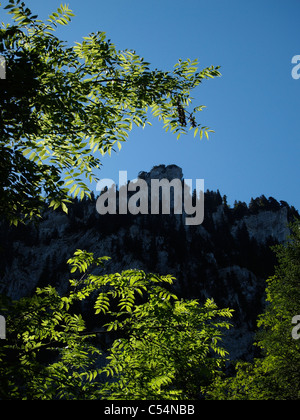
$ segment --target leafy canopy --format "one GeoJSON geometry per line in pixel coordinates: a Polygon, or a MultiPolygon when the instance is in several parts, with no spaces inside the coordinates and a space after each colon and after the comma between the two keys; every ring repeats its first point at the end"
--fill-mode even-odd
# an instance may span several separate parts
{"type": "Polygon", "coordinates": [[[197,300],[180,300],[168,290],[173,281],[174,277],[148,274],[140,270],[127,270],[121,273],[108,274],[94,273],[102,268],[108,257],[94,258],[92,253],[78,250],[68,262],[75,277],[69,281],[69,292],[63,297],[51,286],[36,290],[34,296],[13,302],[1,301],[0,310],[7,318],[7,340],[0,341],[0,399],[185,399],[198,397],[202,387],[206,386],[219,374],[227,354],[220,344],[221,330],[231,327],[227,320],[232,316],[232,311],[227,309],[220,310],[212,300],[208,300],[202,307],[197,300]],[[92,300],[99,324],[93,331],[88,331],[79,309],[81,303],[91,304],[92,300]],[[108,337],[109,346],[103,350],[95,338],[108,337]]]}
{"type": "Polygon", "coordinates": [[[151,124],[149,111],[163,123],[165,129],[176,133],[178,138],[189,129],[193,129],[195,135],[208,136],[210,129],[196,121],[197,112],[203,109],[203,105],[189,109],[192,101],[191,93],[202,81],[220,75],[217,67],[212,66],[199,71],[197,60],[179,60],[172,71],[151,70],[149,63],[132,50],[119,51],[103,32],[91,33],[73,46],[69,46],[54,35],[58,25],[67,25],[74,15],[67,5],[62,5],[43,23],[21,0],[10,0],[5,8],[13,19],[13,24],[3,24],[0,33],[0,54],[6,60],[6,80],[0,80],[0,151],[2,158],[0,177],[1,198],[0,203],[1,213],[14,223],[39,215],[45,201],[55,209],[61,206],[65,212],[71,196],[82,198],[90,195],[88,184],[98,179],[96,173],[101,165],[101,156],[122,147],[134,125],[144,127],[146,123],[151,124]]]}

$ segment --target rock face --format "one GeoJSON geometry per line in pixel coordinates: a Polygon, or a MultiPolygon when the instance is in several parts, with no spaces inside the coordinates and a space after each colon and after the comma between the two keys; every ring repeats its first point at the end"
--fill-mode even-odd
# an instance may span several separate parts
{"type": "Polygon", "coordinates": [[[183,178],[183,173],[181,168],[180,168],[176,165],[169,165],[167,166],[163,165],[159,165],[153,167],[150,172],[141,171],[138,175],[138,177],[147,181],[150,182],[151,179],[167,179],[170,181],[174,179],[178,179],[182,180],[183,178]]]}
{"type": "Polygon", "coordinates": [[[289,233],[289,230],[286,222],[288,218],[288,207],[284,207],[275,212],[273,211],[266,211],[256,214],[244,217],[242,221],[240,221],[234,225],[232,234],[234,235],[237,229],[241,227],[241,223],[245,223],[249,234],[250,238],[255,238],[259,243],[263,243],[270,237],[274,238],[280,242],[284,242],[289,233]]]}
{"type": "MultiPolygon", "coordinates": [[[[249,358],[253,356],[253,332],[256,328],[257,315],[263,311],[265,282],[266,278],[273,273],[275,261],[270,246],[284,241],[289,233],[288,223],[297,212],[285,202],[278,203],[274,198],[267,199],[263,196],[251,201],[249,205],[239,202],[231,209],[226,203],[226,199],[218,192],[206,191],[205,196],[205,211],[204,222],[197,226],[185,226],[182,215],[130,215],[99,215],[96,210],[96,200],[74,202],[67,215],[59,211],[47,211],[39,224],[12,228],[0,223],[0,232],[3,243],[0,254],[0,292],[15,299],[32,294],[37,286],[41,287],[51,283],[62,293],[67,290],[69,274],[66,262],[76,249],[85,249],[97,256],[111,256],[111,262],[107,264],[107,272],[118,272],[130,268],[139,268],[151,272],[176,275],[177,280],[174,285],[175,290],[181,298],[196,298],[203,302],[207,297],[214,298],[219,307],[229,307],[235,310],[233,322],[235,326],[226,336],[225,341],[232,359],[241,358],[249,358]]],[[[183,179],[182,169],[174,165],[158,165],[149,172],[140,172],[138,176],[148,182],[152,179],[183,179]]]]}

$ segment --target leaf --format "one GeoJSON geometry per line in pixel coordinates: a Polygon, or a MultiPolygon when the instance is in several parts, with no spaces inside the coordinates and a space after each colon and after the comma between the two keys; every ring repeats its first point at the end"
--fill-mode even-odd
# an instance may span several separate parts
{"type": "Polygon", "coordinates": [[[65,186],[68,186],[73,184],[74,182],[74,180],[72,179],[70,180],[66,182],[65,181],[65,186]]]}
{"type": "Polygon", "coordinates": [[[36,156],[36,152],[33,151],[29,157],[29,160],[31,160],[36,156]]]}
{"type": "Polygon", "coordinates": [[[65,203],[62,202],[61,204],[62,206],[62,210],[66,213],[68,213],[68,208],[65,203]]]}

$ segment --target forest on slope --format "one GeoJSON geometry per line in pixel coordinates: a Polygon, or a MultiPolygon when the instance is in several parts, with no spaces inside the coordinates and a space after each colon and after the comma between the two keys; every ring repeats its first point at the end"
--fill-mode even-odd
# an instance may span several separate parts
{"type": "MultiPolygon", "coordinates": [[[[205,208],[204,222],[198,226],[185,226],[183,215],[124,215],[116,214],[99,215],[96,210],[96,196],[80,201],[75,199],[68,215],[58,210],[53,213],[46,210],[42,220],[38,223],[10,227],[7,223],[1,222],[1,237],[5,239],[5,247],[0,254],[0,291],[13,298],[18,298],[32,295],[37,287],[44,287],[50,284],[63,292],[67,292],[69,271],[66,262],[77,249],[85,249],[99,256],[110,256],[111,260],[106,266],[107,271],[111,273],[133,268],[164,275],[171,274],[177,278],[172,288],[180,298],[199,299],[202,303],[207,298],[213,298],[219,307],[229,307],[235,310],[233,320],[235,327],[234,331],[228,335],[230,358],[252,359],[254,355],[253,334],[256,329],[257,316],[264,311],[266,279],[274,273],[276,258],[271,247],[285,241],[289,232],[288,224],[299,216],[298,212],[285,202],[262,196],[252,200],[249,204],[236,201],[232,208],[227,204],[226,196],[221,196],[220,192],[206,191],[204,196],[205,208]]],[[[156,174],[158,169],[165,175],[169,166],[155,166],[156,174]]],[[[92,315],[88,325],[93,328],[95,322],[92,315]]],[[[174,165],[169,169],[174,172],[174,165]]],[[[148,175],[151,179],[151,170],[148,175]]]]}

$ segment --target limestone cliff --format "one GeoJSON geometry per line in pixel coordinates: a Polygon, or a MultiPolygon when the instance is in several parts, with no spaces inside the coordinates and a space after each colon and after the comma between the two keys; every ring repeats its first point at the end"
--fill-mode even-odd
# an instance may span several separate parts
{"type": "MultiPolygon", "coordinates": [[[[99,215],[96,210],[96,199],[81,202],[75,201],[67,215],[59,211],[46,211],[40,224],[12,228],[1,222],[0,229],[2,243],[0,255],[0,292],[16,299],[32,293],[36,287],[52,283],[63,293],[68,286],[68,269],[66,262],[76,249],[85,249],[99,256],[107,255],[112,258],[107,267],[107,272],[119,272],[128,268],[139,268],[162,274],[174,274],[177,280],[174,286],[178,294],[183,297],[199,298],[202,302],[206,297],[213,297],[220,307],[229,307],[235,309],[234,328],[225,339],[230,349],[232,358],[252,356],[252,336],[256,326],[257,315],[263,311],[264,302],[265,279],[273,273],[273,267],[276,262],[270,246],[284,241],[289,233],[288,224],[298,213],[286,203],[262,196],[252,200],[248,207],[245,203],[237,202],[232,209],[226,203],[226,199],[218,192],[206,191],[204,200],[205,206],[204,222],[197,226],[185,226],[182,215],[118,215],[99,215]]],[[[182,170],[175,165],[158,165],[149,172],[140,172],[138,176],[148,182],[152,179],[183,179],[182,170]]]]}

